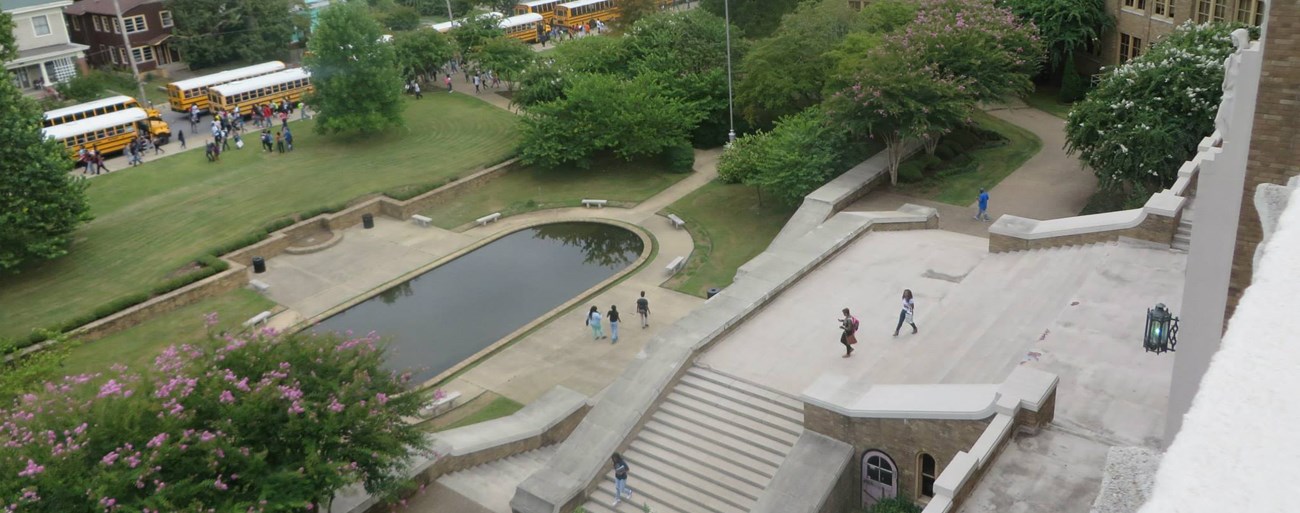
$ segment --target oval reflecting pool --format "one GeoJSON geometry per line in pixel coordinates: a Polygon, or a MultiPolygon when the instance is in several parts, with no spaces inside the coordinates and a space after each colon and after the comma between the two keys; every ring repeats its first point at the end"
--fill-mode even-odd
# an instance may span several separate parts
{"type": "Polygon", "coordinates": [[[626,229],[602,223],[572,222],[541,225],[512,233],[382,292],[317,324],[315,331],[349,331],[360,334],[376,331],[389,342],[389,368],[412,371],[413,383],[421,383],[452,367],[533,320],[624,269],[638,258],[645,246],[640,236],[626,229]]]}

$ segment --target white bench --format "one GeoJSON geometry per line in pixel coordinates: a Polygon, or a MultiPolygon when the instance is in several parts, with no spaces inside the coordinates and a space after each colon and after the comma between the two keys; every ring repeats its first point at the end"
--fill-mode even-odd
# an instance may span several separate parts
{"type": "Polygon", "coordinates": [[[686,222],[676,215],[674,214],[669,214],[667,217],[674,226],[676,228],[681,228],[685,226],[686,222]]]}
{"type": "Polygon", "coordinates": [[[448,393],[439,399],[432,401],[420,408],[416,413],[420,418],[427,419],[439,416],[453,408],[455,403],[462,395],[460,392],[453,391],[448,393]]]}
{"type": "Polygon", "coordinates": [[[678,256],[668,264],[665,269],[671,274],[678,272],[683,268],[686,260],[686,256],[678,256]]]}
{"type": "Polygon", "coordinates": [[[499,220],[501,217],[501,213],[493,213],[483,217],[477,219],[476,221],[478,225],[483,226],[489,223],[499,220]]]}
{"type": "Polygon", "coordinates": [[[431,226],[432,219],[428,217],[421,215],[413,215],[410,219],[416,224],[422,227],[426,227],[426,228],[431,226]]]}
{"type": "Polygon", "coordinates": [[[254,279],[249,281],[249,286],[257,292],[261,293],[265,293],[270,289],[270,285],[266,283],[259,280],[254,279]]]}
{"type": "Polygon", "coordinates": [[[270,311],[264,311],[246,320],[243,324],[244,328],[252,327],[266,323],[271,316],[272,315],[270,311]]]}
{"type": "Polygon", "coordinates": [[[608,202],[608,200],[596,199],[583,199],[581,201],[584,207],[590,207],[594,206],[599,208],[603,208],[608,202]]]}

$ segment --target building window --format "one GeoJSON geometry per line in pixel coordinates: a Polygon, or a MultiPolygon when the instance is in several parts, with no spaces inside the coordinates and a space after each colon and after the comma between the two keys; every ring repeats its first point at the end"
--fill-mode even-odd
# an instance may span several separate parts
{"type": "Polygon", "coordinates": [[[146,46],[144,47],[140,47],[132,48],[132,55],[136,63],[150,62],[155,60],[154,52],[152,47],[146,46]]]}
{"type": "Polygon", "coordinates": [[[108,18],[111,22],[114,33],[121,33],[121,22],[120,18],[112,17],[113,18],[108,18]]]}
{"type": "Polygon", "coordinates": [[[1122,64],[1142,54],[1142,39],[1121,33],[1120,38],[1119,63],[1122,64]]]}
{"type": "Polygon", "coordinates": [[[114,47],[116,48],[119,59],[122,64],[128,64],[126,48],[122,47],[114,47]]]}
{"type": "Polygon", "coordinates": [[[115,64],[119,64],[118,53],[115,47],[107,47],[107,51],[110,57],[111,61],[115,64]]]}
{"type": "Polygon", "coordinates": [[[145,17],[146,16],[140,15],[124,18],[124,23],[125,29],[128,34],[142,32],[148,29],[145,17]]]}
{"type": "Polygon", "coordinates": [[[1146,0],[1124,0],[1124,7],[1138,10],[1145,11],[1146,7],[1146,0]]]}
{"type": "Polygon", "coordinates": [[[937,476],[937,463],[933,456],[922,452],[919,456],[918,466],[920,470],[919,475],[919,492],[922,497],[934,497],[934,486],[937,476]]]}
{"type": "Polygon", "coordinates": [[[47,16],[43,15],[33,16],[31,20],[33,27],[34,34],[37,36],[45,36],[50,34],[51,30],[47,16]]]}
{"type": "Polygon", "coordinates": [[[81,31],[81,25],[80,21],[78,17],[70,17],[71,25],[74,31],[81,31]]]}
{"type": "Polygon", "coordinates": [[[1169,0],[1153,0],[1153,4],[1152,11],[1153,15],[1163,17],[1172,17],[1170,2],[1169,0]]]}
{"type": "Polygon", "coordinates": [[[98,32],[102,31],[102,28],[99,17],[96,16],[92,16],[92,23],[95,31],[98,32]]]}
{"type": "Polygon", "coordinates": [[[165,28],[169,28],[173,27],[174,22],[170,11],[164,10],[159,12],[159,18],[161,23],[161,27],[165,28]]]}

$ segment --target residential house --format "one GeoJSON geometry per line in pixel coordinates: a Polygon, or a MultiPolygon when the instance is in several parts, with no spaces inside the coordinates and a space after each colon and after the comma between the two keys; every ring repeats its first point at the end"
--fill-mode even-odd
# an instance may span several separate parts
{"type": "Polygon", "coordinates": [[[93,66],[129,66],[128,54],[134,59],[140,72],[152,71],[159,67],[179,60],[179,55],[168,40],[172,35],[174,22],[171,11],[167,10],[163,0],[116,0],[122,12],[121,19],[117,16],[113,0],[80,0],[65,10],[72,40],[89,46],[87,61],[93,66]],[[123,32],[130,41],[130,49],[124,43],[123,32]]]}
{"type": "Polygon", "coordinates": [[[18,54],[17,58],[4,64],[6,70],[12,73],[14,82],[20,89],[34,90],[75,77],[79,67],[84,65],[84,53],[86,46],[70,42],[68,32],[63,22],[62,8],[72,5],[72,0],[0,0],[0,5],[5,13],[10,14],[14,23],[13,32],[17,44],[18,54]]]}

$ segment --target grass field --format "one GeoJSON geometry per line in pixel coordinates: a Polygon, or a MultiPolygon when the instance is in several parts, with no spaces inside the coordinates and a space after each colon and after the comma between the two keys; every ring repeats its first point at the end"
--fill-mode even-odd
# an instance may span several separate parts
{"type": "MultiPolygon", "coordinates": [[[[371,137],[314,135],[310,121],[292,123],[297,151],[285,154],[261,153],[255,135],[250,133],[245,150],[224,152],[220,163],[207,163],[201,151],[191,151],[92,179],[88,194],[95,219],[79,229],[69,255],[17,274],[0,277],[0,337],[23,338],[34,328],[46,327],[91,311],[98,305],[154,287],[213,247],[236,240],[274,220],[401,186],[443,181],[507,159],[516,143],[517,118],[512,114],[465,95],[429,95],[421,101],[407,100],[406,127],[371,137]]],[[[197,146],[205,140],[197,133],[188,142],[197,146]]]]}
{"type": "Polygon", "coordinates": [[[1071,104],[1061,103],[1058,99],[1059,87],[1039,85],[1034,92],[1024,98],[1025,102],[1032,107],[1049,113],[1063,119],[1067,119],[1071,104]]]}
{"type": "Polygon", "coordinates": [[[430,422],[426,429],[435,432],[453,429],[483,422],[511,415],[523,408],[524,405],[506,397],[487,392],[484,395],[446,415],[447,419],[441,417],[430,422]]]}
{"type": "Polygon", "coordinates": [[[214,312],[218,314],[218,324],[213,328],[217,331],[239,331],[244,321],[260,312],[274,307],[275,303],[252,290],[235,290],[152,318],[141,324],[96,340],[82,342],[72,349],[61,372],[68,374],[99,372],[119,362],[133,369],[146,369],[158,353],[167,346],[202,340],[207,333],[204,316],[214,312]]]}
{"type": "Polygon", "coordinates": [[[932,180],[910,184],[900,184],[895,187],[897,191],[912,196],[960,206],[968,206],[978,194],[978,190],[982,187],[990,189],[1041,150],[1042,142],[1036,135],[1015,125],[982,112],[978,112],[971,116],[980,127],[997,132],[1008,140],[1003,145],[975,150],[970,155],[979,165],[977,171],[952,175],[937,181],[932,180]]]}
{"type": "Polygon", "coordinates": [[[434,220],[433,224],[447,229],[455,228],[488,214],[499,212],[506,216],[548,208],[581,206],[580,201],[585,198],[609,199],[611,205],[630,206],[649,198],[689,175],[688,173],[671,173],[656,162],[636,162],[630,163],[615,159],[595,162],[590,169],[562,168],[552,170],[529,168],[514,170],[478,188],[423,213],[434,220]]]}
{"type": "Polygon", "coordinates": [[[695,247],[684,269],[666,284],[671,288],[685,293],[703,297],[711,287],[723,288],[731,283],[738,267],[765,250],[797,207],[781,205],[768,197],[760,208],[756,188],[738,184],[725,184],[715,180],[669,206],[668,211],[676,214],[685,220],[695,242],[695,247]]]}

